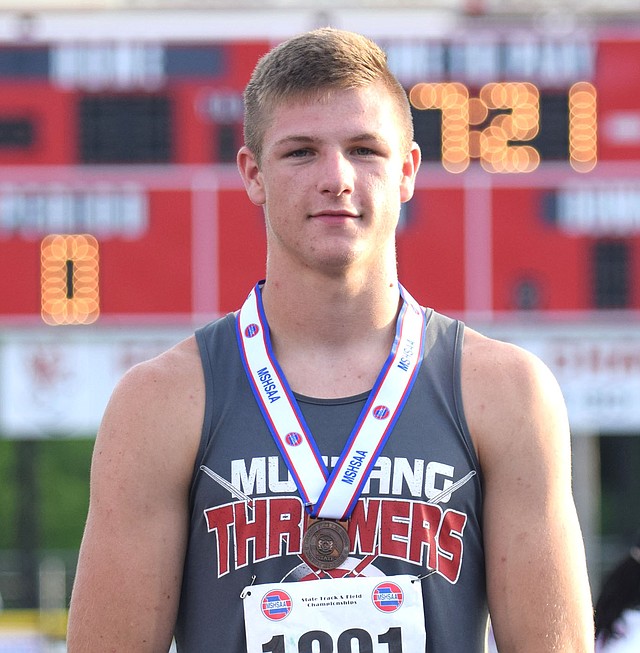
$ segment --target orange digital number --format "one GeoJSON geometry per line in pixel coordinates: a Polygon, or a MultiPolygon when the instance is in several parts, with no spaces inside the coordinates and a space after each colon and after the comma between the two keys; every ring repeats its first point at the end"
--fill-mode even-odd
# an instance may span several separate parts
{"type": "Polygon", "coordinates": [[[99,301],[99,249],[97,240],[91,235],[54,235],[47,235],[41,242],[41,317],[47,324],[56,325],[90,324],[98,318],[100,312],[99,301]]]}
{"type": "Polygon", "coordinates": [[[468,166],[470,161],[469,140],[470,107],[468,90],[463,84],[453,83],[418,83],[410,91],[409,98],[412,105],[418,110],[440,109],[442,113],[442,164],[449,172],[458,173],[464,171],[468,166]]]}
{"type": "Polygon", "coordinates": [[[489,83],[480,90],[479,98],[488,109],[509,110],[512,112],[495,116],[488,127],[479,133],[479,153],[482,167],[490,172],[514,173],[519,172],[530,172],[536,169],[540,162],[540,155],[532,146],[518,145],[509,145],[509,141],[527,141],[532,139],[538,134],[539,114],[539,96],[537,88],[529,83],[509,83],[489,83]]]}
{"type": "Polygon", "coordinates": [[[578,82],[572,86],[569,92],[569,144],[570,164],[577,172],[588,172],[594,168],[597,162],[597,97],[595,87],[587,82],[578,82]]]}
{"type": "MultiPolygon", "coordinates": [[[[484,170],[504,173],[531,172],[540,165],[540,154],[533,146],[518,144],[535,138],[539,130],[539,90],[529,82],[512,82],[490,83],[482,87],[477,98],[469,96],[468,89],[461,83],[438,83],[418,83],[410,90],[409,97],[412,106],[418,110],[439,109],[442,113],[442,164],[449,172],[460,173],[468,167],[471,159],[479,159],[484,170]],[[489,124],[482,129],[469,128],[486,124],[490,111],[504,111],[492,118],[489,124]]],[[[586,81],[573,84],[569,92],[569,160],[573,168],[580,172],[589,172],[597,163],[597,117],[595,88],[586,81]]]]}

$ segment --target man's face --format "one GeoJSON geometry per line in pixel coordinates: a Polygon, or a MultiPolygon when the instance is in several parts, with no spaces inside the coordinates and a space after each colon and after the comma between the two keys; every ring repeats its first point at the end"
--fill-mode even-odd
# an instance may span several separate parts
{"type": "Polygon", "coordinates": [[[395,231],[400,205],[411,197],[419,159],[417,145],[408,154],[402,145],[403,141],[396,104],[384,86],[377,84],[366,87],[333,91],[318,98],[284,102],[275,108],[265,132],[261,160],[259,167],[247,149],[239,154],[239,164],[251,200],[265,209],[269,257],[279,256],[295,267],[300,265],[335,274],[356,265],[370,266],[387,255],[394,256],[395,231]]]}

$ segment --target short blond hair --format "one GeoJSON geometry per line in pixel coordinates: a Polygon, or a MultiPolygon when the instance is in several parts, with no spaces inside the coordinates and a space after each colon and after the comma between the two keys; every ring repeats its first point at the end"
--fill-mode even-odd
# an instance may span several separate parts
{"type": "Polygon", "coordinates": [[[320,28],[294,37],[275,47],[259,60],[244,93],[244,134],[245,144],[260,161],[264,134],[273,110],[279,103],[296,98],[311,98],[329,91],[363,87],[381,81],[397,103],[399,123],[404,136],[402,144],[408,152],[413,138],[413,125],[410,107],[406,92],[388,67],[386,54],[377,44],[360,34],[332,28],[320,28]]]}

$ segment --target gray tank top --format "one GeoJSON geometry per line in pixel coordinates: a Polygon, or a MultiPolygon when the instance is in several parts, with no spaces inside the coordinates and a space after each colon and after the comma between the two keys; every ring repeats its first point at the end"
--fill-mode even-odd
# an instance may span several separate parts
{"type": "MultiPolygon", "coordinates": [[[[484,560],[481,527],[481,474],[461,406],[460,363],[464,325],[428,309],[424,360],[408,400],[352,514],[349,526],[352,546],[349,563],[360,565],[366,575],[422,574],[437,570],[422,580],[428,653],[479,653],[484,650],[487,619],[484,560]],[[473,470],[475,477],[435,505],[428,501],[473,470]]],[[[190,526],[180,605],[175,634],[179,653],[246,653],[241,591],[256,575],[255,583],[293,582],[307,578],[310,571],[300,556],[304,510],[300,497],[254,398],[238,350],[233,313],[196,331],[206,386],[205,418],[190,494],[190,526]],[[203,464],[219,477],[217,481],[199,469],[203,464]],[[250,509],[243,495],[254,499],[250,509]]],[[[328,467],[333,467],[367,398],[367,394],[335,400],[315,399],[296,395],[298,403],[328,467]]]]}

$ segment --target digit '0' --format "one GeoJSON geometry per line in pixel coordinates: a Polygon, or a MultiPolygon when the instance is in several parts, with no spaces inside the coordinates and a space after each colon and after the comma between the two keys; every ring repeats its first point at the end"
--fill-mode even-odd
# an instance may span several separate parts
{"type": "Polygon", "coordinates": [[[41,318],[48,324],[54,325],[71,324],[88,324],[93,322],[99,317],[99,275],[98,242],[92,235],[60,235],[53,234],[45,237],[41,244],[41,318]]]}

